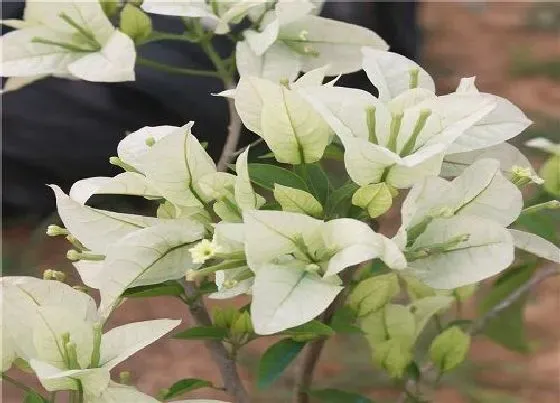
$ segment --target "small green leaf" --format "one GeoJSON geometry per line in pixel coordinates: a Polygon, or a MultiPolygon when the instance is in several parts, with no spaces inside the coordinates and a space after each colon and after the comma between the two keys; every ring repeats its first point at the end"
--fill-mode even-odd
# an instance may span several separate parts
{"type": "Polygon", "coordinates": [[[362,281],[357,285],[351,293],[348,299],[348,305],[355,311],[358,316],[362,317],[378,310],[390,302],[390,301],[399,291],[398,277],[391,272],[390,274],[375,276],[362,281]]]}
{"type": "Polygon", "coordinates": [[[326,389],[310,390],[307,394],[322,402],[327,403],[374,403],[373,400],[363,396],[356,393],[335,389],[328,388],[326,389]]]}
{"type": "Polygon", "coordinates": [[[400,277],[404,280],[407,292],[411,300],[414,300],[422,298],[436,295],[436,290],[420,281],[416,277],[403,275],[400,277]]]}
{"type": "Polygon", "coordinates": [[[290,171],[279,166],[267,164],[251,163],[253,164],[248,164],[249,175],[252,182],[268,190],[273,191],[275,183],[290,187],[306,191],[309,191],[305,182],[301,177],[290,171]]]}
{"type": "Polygon", "coordinates": [[[306,341],[310,341],[322,337],[328,337],[333,335],[334,333],[333,329],[329,326],[317,320],[313,320],[306,323],[286,330],[283,333],[289,336],[294,340],[303,342],[306,341]]]}
{"type": "Polygon", "coordinates": [[[176,382],[168,389],[166,394],[162,398],[166,400],[178,397],[186,393],[197,389],[209,387],[213,386],[212,382],[205,380],[193,378],[186,378],[188,379],[183,379],[176,382]]]}
{"type": "Polygon", "coordinates": [[[104,13],[109,17],[111,17],[117,13],[119,6],[120,3],[119,0],[99,0],[104,13]]]}
{"type": "Polygon", "coordinates": [[[375,184],[370,184],[359,188],[352,197],[352,202],[353,204],[366,210],[371,218],[376,218],[388,211],[392,204],[392,196],[388,186],[384,183],[379,183],[375,184]]]}
{"type": "Polygon", "coordinates": [[[150,17],[139,8],[131,4],[127,3],[122,9],[120,17],[120,30],[136,42],[140,42],[150,36],[152,32],[152,23],[150,17]]]}
{"type": "Polygon", "coordinates": [[[429,353],[431,359],[439,370],[441,373],[446,372],[451,370],[463,362],[467,355],[470,345],[470,336],[464,332],[457,326],[453,326],[435,337],[430,347],[429,353]]]}
{"type": "Polygon", "coordinates": [[[334,144],[329,144],[325,149],[325,151],[323,155],[323,158],[330,159],[337,161],[343,161],[344,157],[344,152],[342,148],[334,144]]]}
{"type": "Polygon", "coordinates": [[[24,398],[23,403],[49,403],[49,401],[38,394],[33,392],[27,392],[24,398]]]}
{"type": "Polygon", "coordinates": [[[124,292],[123,296],[130,298],[141,298],[145,297],[166,296],[179,296],[183,294],[184,290],[182,286],[178,283],[174,281],[170,281],[165,283],[150,285],[134,287],[128,289],[124,292]]]}
{"type": "Polygon", "coordinates": [[[231,325],[231,330],[232,334],[240,335],[249,334],[253,333],[254,331],[252,324],[251,318],[249,312],[242,312],[237,318],[231,325]]]}
{"type": "Polygon", "coordinates": [[[331,185],[327,175],[318,162],[313,164],[306,164],[296,165],[294,168],[296,173],[305,181],[310,193],[322,204],[325,204],[332,189],[332,185],[331,185]]]}
{"type": "Polygon", "coordinates": [[[205,277],[201,282],[198,288],[198,292],[205,295],[208,294],[214,293],[218,291],[218,287],[216,286],[215,282],[205,277]]]}
{"type": "Polygon", "coordinates": [[[313,195],[305,191],[277,184],[274,185],[274,197],[282,207],[282,211],[302,213],[310,215],[314,217],[319,217],[323,214],[323,210],[322,206],[313,195]]]}
{"type": "Polygon", "coordinates": [[[349,334],[353,334],[362,333],[362,331],[356,324],[356,320],[357,318],[355,313],[348,305],[338,309],[333,316],[330,326],[336,333],[349,334]]]}
{"type": "Polygon", "coordinates": [[[348,182],[331,193],[329,198],[326,204],[325,211],[326,215],[330,217],[342,217],[347,216],[348,211],[351,206],[351,199],[353,194],[359,187],[358,185],[352,182],[348,182]]]}
{"type": "Polygon", "coordinates": [[[262,356],[259,364],[257,385],[261,390],[271,385],[282,373],[286,368],[296,357],[303,348],[305,344],[304,342],[297,342],[290,339],[284,339],[269,347],[262,356]]]}
{"type": "Polygon", "coordinates": [[[550,157],[540,169],[538,174],[545,180],[544,186],[545,190],[551,194],[555,196],[560,196],[560,155],[555,155],[550,157]]]}
{"type": "Polygon", "coordinates": [[[230,328],[235,321],[237,320],[241,313],[235,307],[231,306],[226,306],[224,307],[217,307],[213,309],[212,313],[212,317],[214,325],[218,327],[226,328],[230,328]]]}
{"type": "Polygon", "coordinates": [[[412,355],[410,351],[410,345],[407,343],[403,343],[397,339],[391,339],[374,346],[373,357],[374,362],[388,373],[391,378],[402,378],[409,364],[412,360],[412,355]]]}
{"type": "Polygon", "coordinates": [[[226,337],[228,333],[228,329],[219,327],[207,326],[200,326],[198,327],[193,327],[188,329],[173,336],[173,338],[177,339],[192,340],[222,340],[226,337]]]}

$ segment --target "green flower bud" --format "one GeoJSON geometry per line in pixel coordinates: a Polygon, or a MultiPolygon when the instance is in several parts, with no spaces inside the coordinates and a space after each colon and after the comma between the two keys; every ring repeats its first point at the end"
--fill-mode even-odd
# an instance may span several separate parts
{"type": "Polygon", "coordinates": [[[132,376],[131,372],[129,371],[121,371],[119,374],[119,383],[126,385],[130,385],[131,384],[132,376]]]}
{"type": "Polygon", "coordinates": [[[148,147],[152,147],[155,143],[156,142],[154,137],[152,136],[150,136],[145,139],[145,143],[148,147]]]}
{"type": "Polygon", "coordinates": [[[73,249],[70,250],[69,249],[66,255],[67,259],[71,260],[72,261],[77,261],[81,260],[83,254],[78,251],[73,249]]]}
{"type": "Polygon", "coordinates": [[[64,273],[60,271],[50,269],[46,269],[43,273],[43,279],[46,280],[53,280],[63,282],[65,281],[66,277],[65,273],[64,273]]]}
{"type": "Polygon", "coordinates": [[[68,235],[69,233],[70,232],[66,229],[53,224],[52,224],[47,227],[46,234],[51,237],[53,237],[63,235],[68,235]]]}

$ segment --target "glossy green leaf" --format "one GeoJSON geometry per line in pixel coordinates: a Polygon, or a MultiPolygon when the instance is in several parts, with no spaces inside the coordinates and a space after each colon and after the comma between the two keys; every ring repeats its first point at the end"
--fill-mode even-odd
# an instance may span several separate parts
{"type": "Polygon", "coordinates": [[[373,400],[361,395],[356,393],[330,388],[324,389],[311,390],[307,393],[313,397],[324,403],[373,403],[373,400]]]}
{"type": "Polygon", "coordinates": [[[353,194],[360,186],[352,182],[349,182],[338,188],[331,193],[329,198],[326,204],[325,210],[325,214],[329,216],[338,216],[342,217],[346,215],[348,211],[351,206],[351,200],[353,194]]]}
{"type": "Polygon", "coordinates": [[[185,393],[198,389],[202,388],[211,387],[213,386],[212,382],[205,380],[193,378],[186,378],[188,379],[183,379],[176,382],[168,389],[163,398],[165,400],[166,400],[178,397],[185,393]]]}
{"type": "Polygon", "coordinates": [[[279,184],[290,187],[306,191],[309,191],[305,182],[301,177],[286,169],[276,165],[254,163],[252,164],[248,164],[249,177],[250,176],[252,182],[268,190],[274,190],[274,184],[279,184]]]}
{"type": "Polygon", "coordinates": [[[330,193],[332,190],[332,186],[327,175],[318,162],[313,164],[301,164],[294,167],[297,174],[305,181],[310,193],[322,204],[326,202],[330,193]]]}
{"type": "Polygon", "coordinates": [[[270,346],[262,356],[259,364],[257,385],[261,390],[271,385],[282,373],[286,368],[296,357],[303,348],[305,344],[304,342],[297,342],[290,339],[284,339],[270,346]]]}
{"type": "Polygon", "coordinates": [[[135,298],[151,297],[160,296],[179,296],[183,294],[184,290],[182,286],[179,283],[172,281],[165,283],[150,285],[134,287],[127,289],[123,295],[124,297],[135,298]]]}
{"type": "Polygon", "coordinates": [[[228,335],[228,330],[224,328],[219,327],[207,326],[199,326],[197,327],[193,327],[188,329],[173,336],[173,338],[177,339],[192,340],[222,340],[228,335]]]}

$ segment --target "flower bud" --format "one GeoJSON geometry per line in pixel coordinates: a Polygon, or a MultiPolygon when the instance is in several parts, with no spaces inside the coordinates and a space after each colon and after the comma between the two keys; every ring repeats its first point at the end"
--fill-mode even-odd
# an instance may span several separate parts
{"type": "Polygon", "coordinates": [[[69,249],[66,255],[67,259],[71,260],[72,261],[79,261],[82,257],[82,253],[79,252],[79,251],[72,249],[70,251],[69,249]]]}
{"type": "Polygon", "coordinates": [[[43,273],[43,279],[46,280],[53,280],[63,282],[66,278],[66,274],[60,271],[50,269],[46,269],[43,273]]]}
{"type": "Polygon", "coordinates": [[[152,147],[155,143],[156,142],[154,137],[152,136],[150,136],[145,139],[145,143],[148,147],[152,147]]]}
{"type": "Polygon", "coordinates": [[[69,233],[70,232],[66,229],[53,224],[52,224],[47,227],[46,234],[51,237],[53,237],[63,235],[68,235],[69,233]]]}
{"type": "Polygon", "coordinates": [[[132,376],[130,371],[121,371],[119,374],[119,382],[120,384],[129,385],[131,384],[131,380],[132,376]]]}
{"type": "Polygon", "coordinates": [[[518,186],[523,186],[531,182],[538,184],[543,184],[544,180],[536,174],[533,174],[531,168],[529,167],[513,166],[511,169],[511,182],[518,186]]]}

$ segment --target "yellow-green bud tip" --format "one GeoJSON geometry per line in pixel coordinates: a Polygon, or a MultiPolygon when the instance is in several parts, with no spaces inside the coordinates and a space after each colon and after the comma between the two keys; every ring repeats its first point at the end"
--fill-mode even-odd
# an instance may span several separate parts
{"type": "Polygon", "coordinates": [[[53,280],[63,282],[66,278],[66,274],[60,271],[50,269],[46,269],[43,273],[43,279],[46,280],[53,280]]]}
{"type": "Polygon", "coordinates": [[[152,147],[155,143],[156,142],[154,137],[150,136],[145,139],[145,143],[148,147],[152,147]]]}
{"type": "Polygon", "coordinates": [[[223,282],[223,287],[227,289],[230,289],[238,285],[239,283],[239,281],[235,279],[228,279],[223,282]]]}
{"type": "Polygon", "coordinates": [[[69,231],[64,228],[52,224],[47,227],[46,234],[51,237],[53,237],[63,235],[68,235],[69,231]]]}
{"type": "Polygon", "coordinates": [[[79,251],[72,249],[68,251],[66,255],[69,260],[73,261],[77,261],[81,259],[82,258],[82,254],[79,251]]]}
{"type": "Polygon", "coordinates": [[[320,270],[320,266],[316,264],[309,264],[305,266],[304,270],[309,273],[315,273],[319,271],[320,270]]]}
{"type": "Polygon", "coordinates": [[[113,165],[120,165],[122,162],[120,158],[115,156],[113,156],[109,158],[109,163],[113,165]]]}

